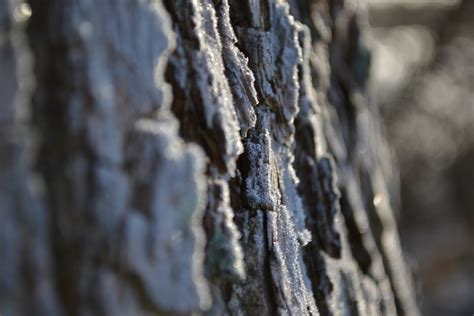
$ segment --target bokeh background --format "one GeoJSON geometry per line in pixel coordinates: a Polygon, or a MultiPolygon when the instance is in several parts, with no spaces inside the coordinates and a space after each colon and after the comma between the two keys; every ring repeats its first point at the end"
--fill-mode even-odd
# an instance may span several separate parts
{"type": "Polygon", "coordinates": [[[399,165],[401,190],[399,225],[402,243],[413,270],[422,310],[424,315],[473,315],[474,311],[474,0],[370,0],[369,5],[373,53],[370,92],[372,100],[378,104],[387,127],[386,133],[399,165]]]}

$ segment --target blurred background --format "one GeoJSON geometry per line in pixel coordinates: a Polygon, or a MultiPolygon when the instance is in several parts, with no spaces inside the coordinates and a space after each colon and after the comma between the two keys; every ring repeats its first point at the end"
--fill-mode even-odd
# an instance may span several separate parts
{"type": "Polygon", "coordinates": [[[369,5],[374,50],[370,91],[371,98],[378,104],[387,127],[386,133],[400,167],[401,201],[399,227],[403,246],[413,269],[422,310],[424,315],[473,315],[474,311],[474,0],[370,0],[369,5]]]}

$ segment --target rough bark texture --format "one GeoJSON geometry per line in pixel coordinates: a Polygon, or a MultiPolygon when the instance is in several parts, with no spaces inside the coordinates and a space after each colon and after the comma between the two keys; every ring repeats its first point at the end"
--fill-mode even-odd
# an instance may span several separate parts
{"type": "Polygon", "coordinates": [[[2,263],[0,278],[0,312],[5,315],[133,315],[205,313],[215,315],[334,315],[418,314],[410,279],[401,251],[390,201],[395,188],[391,165],[375,111],[368,106],[365,89],[371,54],[364,38],[365,10],[363,1],[200,0],[44,1],[30,0],[32,15],[25,31],[28,8],[13,0],[0,0],[1,97],[0,252],[2,263]]]}

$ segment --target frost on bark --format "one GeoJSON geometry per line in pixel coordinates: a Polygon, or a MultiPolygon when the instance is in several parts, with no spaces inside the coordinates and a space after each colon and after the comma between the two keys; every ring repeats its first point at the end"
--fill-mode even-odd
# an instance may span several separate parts
{"type": "Polygon", "coordinates": [[[214,315],[287,315],[418,314],[410,279],[401,251],[392,209],[393,173],[375,110],[369,107],[365,92],[370,55],[365,36],[365,9],[363,1],[257,0],[217,0],[29,1],[32,13],[26,30],[21,14],[26,8],[14,0],[0,0],[1,98],[0,253],[3,258],[0,279],[0,313],[7,315],[135,315],[204,313],[214,315]]]}

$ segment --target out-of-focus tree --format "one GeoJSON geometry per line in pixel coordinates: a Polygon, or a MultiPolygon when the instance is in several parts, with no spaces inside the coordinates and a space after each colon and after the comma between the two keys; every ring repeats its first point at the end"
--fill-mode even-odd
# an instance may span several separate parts
{"type": "Polygon", "coordinates": [[[374,5],[371,10],[376,42],[376,57],[375,77],[372,83],[373,95],[382,106],[381,111],[387,124],[389,138],[398,157],[401,173],[401,212],[402,242],[417,265],[417,278],[420,288],[423,310],[426,315],[466,315],[474,311],[474,192],[474,134],[472,130],[474,123],[474,18],[474,1],[424,1],[424,5],[406,6],[407,1],[399,1],[397,6],[391,0],[391,6],[374,5]],[[388,23],[382,19],[387,16],[392,17],[388,23]]]}

